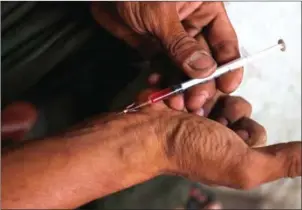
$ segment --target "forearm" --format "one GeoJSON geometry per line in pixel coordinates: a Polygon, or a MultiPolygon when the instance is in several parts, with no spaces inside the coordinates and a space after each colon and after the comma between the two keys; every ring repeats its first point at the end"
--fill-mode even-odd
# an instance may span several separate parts
{"type": "MultiPolygon", "coordinates": [[[[131,162],[123,160],[123,156],[120,154],[124,139],[120,138],[111,131],[112,129],[106,125],[102,125],[98,128],[77,130],[77,132],[41,140],[29,142],[17,148],[2,155],[2,208],[74,208],[84,204],[94,199],[98,198],[141,182],[151,178],[151,173],[140,173],[131,162]],[[105,130],[107,134],[102,134],[105,130]]],[[[123,136],[127,139],[127,134],[123,136]]]]}

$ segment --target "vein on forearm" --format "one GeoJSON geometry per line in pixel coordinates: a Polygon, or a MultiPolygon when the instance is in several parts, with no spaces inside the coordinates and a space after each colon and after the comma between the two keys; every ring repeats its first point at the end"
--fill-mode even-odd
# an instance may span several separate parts
{"type": "Polygon", "coordinates": [[[106,147],[106,143],[108,134],[102,136],[101,132],[95,132],[103,127],[93,127],[93,129],[88,127],[72,132],[68,132],[55,137],[48,138],[43,140],[30,141],[2,154],[2,188],[1,192],[2,196],[2,207],[7,208],[75,208],[100,196],[103,196],[123,188],[126,183],[120,183],[117,174],[125,173],[127,169],[127,165],[118,159],[114,151],[108,151],[114,148],[106,147]]]}

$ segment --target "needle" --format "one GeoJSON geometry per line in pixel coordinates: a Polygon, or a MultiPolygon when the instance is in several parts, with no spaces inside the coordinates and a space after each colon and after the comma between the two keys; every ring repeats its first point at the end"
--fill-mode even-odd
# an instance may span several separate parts
{"type": "Polygon", "coordinates": [[[133,103],[120,113],[125,113],[137,111],[138,109],[149,105],[166,99],[173,95],[178,94],[196,85],[205,83],[218,77],[222,75],[237,69],[244,66],[248,62],[264,56],[274,51],[278,50],[285,51],[286,47],[284,42],[281,38],[277,44],[270,47],[252,55],[244,57],[239,58],[221,66],[217,68],[215,72],[211,75],[205,78],[197,79],[192,79],[177,85],[172,86],[154,93],[149,96],[148,100],[142,103],[138,104],[133,103]]]}

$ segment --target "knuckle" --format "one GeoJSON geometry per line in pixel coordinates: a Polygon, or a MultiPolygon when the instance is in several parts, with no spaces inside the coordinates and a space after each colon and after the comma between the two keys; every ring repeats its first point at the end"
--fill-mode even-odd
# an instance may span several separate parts
{"type": "Polygon", "coordinates": [[[240,103],[245,106],[251,109],[251,104],[244,98],[240,96],[234,96],[234,100],[235,99],[237,103],[240,103]]]}
{"type": "Polygon", "coordinates": [[[216,2],[220,5],[217,5],[218,13],[219,13],[223,14],[227,19],[228,17],[228,15],[226,9],[225,4],[222,0],[221,2],[216,2]]]}
{"type": "MultiPolygon", "coordinates": [[[[212,53],[213,55],[216,59],[218,64],[222,65],[235,59],[240,58],[240,53],[237,38],[233,38],[232,40],[226,40],[220,41],[217,43],[213,44],[212,49],[212,53]]],[[[230,92],[234,90],[230,90],[232,86],[237,85],[239,78],[239,74],[241,77],[240,71],[237,71],[242,68],[240,68],[236,71],[234,71],[222,76],[221,78],[218,78],[218,81],[221,81],[221,87],[222,85],[223,87],[224,83],[223,81],[228,80],[230,84],[227,85],[231,87],[225,87],[230,92]],[[234,76],[230,78],[229,74],[230,75],[234,75],[234,76]]]]}
{"type": "MultiPolygon", "coordinates": [[[[195,97],[205,96],[206,98],[206,100],[208,100],[214,97],[216,92],[215,83],[214,81],[211,81],[205,84],[201,84],[191,88],[191,89],[188,90],[186,95],[188,98],[195,97]]],[[[200,108],[199,106],[198,108],[200,108]]]]}
{"type": "Polygon", "coordinates": [[[227,60],[230,60],[235,59],[240,57],[238,41],[237,37],[234,38],[230,40],[224,40],[214,44],[213,47],[214,54],[215,53],[219,52],[219,54],[229,54],[231,57],[227,60]],[[222,52],[224,53],[221,53],[222,52]]]}
{"type": "Polygon", "coordinates": [[[239,112],[245,108],[243,102],[242,104],[240,100],[236,100],[234,97],[235,101],[234,99],[229,107],[233,109],[234,109],[235,112],[239,112]]]}
{"type": "Polygon", "coordinates": [[[149,2],[118,2],[117,1],[116,6],[118,13],[129,26],[136,32],[140,34],[144,34],[147,32],[153,32],[159,27],[157,27],[160,22],[161,14],[168,9],[166,3],[158,2],[151,3],[149,2]]]}
{"type": "MultiPolygon", "coordinates": [[[[288,178],[289,177],[293,178],[297,176],[301,176],[301,150],[300,151],[297,150],[290,153],[288,153],[288,158],[286,158],[286,162],[288,163],[287,168],[286,174],[288,178]]],[[[301,146],[300,145],[300,150],[301,148],[301,146]]]]}
{"type": "Polygon", "coordinates": [[[219,11],[224,11],[221,9],[224,9],[224,3],[219,1],[215,2],[213,2],[214,8],[218,10],[219,11]]]}
{"type": "Polygon", "coordinates": [[[259,135],[260,135],[264,138],[266,139],[267,133],[266,129],[264,128],[265,127],[259,124],[258,125],[258,131],[259,135]]]}
{"type": "Polygon", "coordinates": [[[287,177],[289,177],[293,178],[297,176],[299,175],[297,174],[301,174],[301,170],[300,161],[299,162],[298,158],[294,157],[289,161],[287,173],[287,177]]]}
{"type": "Polygon", "coordinates": [[[250,116],[252,111],[252,107],[250,103],[243,98],[241,97],[235,96],[231,96],[233,97],[227,97],[225,103],[225,108],[226,106],[225,112],[226,112],[232,115],[242,115],[239,117],[248,117],[250,116]]]}
{"type": "Polygon", "coordinates": [[[240,96],[232,96],[228,99],[231,101],[229,102],[239,106],[240,104],[240,106],[244,106],[248,108],[252,107],[251,106],[251,105],[247,100],[240,96]]]}
{"type": "Polygon", "coordinates": [[[204,3],[207,7],[208,10],[215,12],[215,14],[222,12],[223,12],[225,7],[224,8],[224,3],[220,1],[216,1],[214,2],[204,2],[204,3]]]}
{"type": "MultiPolygon", "coordinates": [[[[262,125],[258,124],[254,124],[255,127],[253,129],[253,125],[251,125],[250,132],[249,132],[251,136],[252,137],[250,138],[255,140],[253,141],[255,145],[256,146],[265,145],[267,140],[267,132],[266,130],[262,125]]],[[[248,127],[247,129],[249,129],[248,127]]]]}
{"type": "Polygon", "coordinates": [[[199,168],[200,161],[202,158],[202,154],[200,153],[201,147],[200,139],[205,140],[207,137],[206,133],[208,133],[205,125],[203,131],[199,128],[205,124],[196,117],[196,120],[192,119],[192,115],[185,114],[183,115],[174,117],[169,119],[169,122],[163,122],[164,124],[168,124],[171,122],[177,122],[171,126],[170,130],[166,132],[164,150],[168,160],[170,160],[175,170],[185,173],[191,174],[199,168]]]}
{"type": "Polygon", "coordinates": [[[180,32],[171,34],[171,36],[165,40],[163,40],[167,42],[165,43],[172,57],[179,57],[179,61],[176,62],[182,63],[183,62],[183,58],[189,57],[188,51],[190,53],[194,50],[190,50],[194,44],[197,44],[193,41],[194,40],[189,38],[187,33],[184,31],[178,31],[180,32]]]}
{"type": "Polygon", "coordinates": [[[187,146],[186,142],[188,141],[192,143],[192,142],[196,138],[196,134],[198,137],[198,132],[196,132],[196,128],[197,126],[194,121],[195,120],[190,120],[188,116],[186,117],[178,118],[177,120],[178,122],[174,124],[174,125],[170,132],[168,132],[167,141],[166,151],[169,156],[173,156],[178,153],[183,153],[185,149],[187,146]]]}

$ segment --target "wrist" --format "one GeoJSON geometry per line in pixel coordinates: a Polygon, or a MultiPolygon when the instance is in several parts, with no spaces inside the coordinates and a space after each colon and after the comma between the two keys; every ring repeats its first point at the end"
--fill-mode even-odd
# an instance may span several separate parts
{"type": "Polygon", "coordinates": [[[30,141],[19,147],[2,155],[2,179],[4,184],[2,187],[2,194],[5,195],[2,204],[7,208],[17,208],[21,207],[32,208],[75,208],[88,202],[134,185],[148,180],[159,174],[162,168],[162,159],[160,155],[159,148],[158,140],[152,132],[145,128],[150,128],[150,123],[146,122],[148,120],[141,118],[141,121],[135,121],[135,116],[115,116],[112,118],[108,117],[92,121],[63,134],[42,139],[30,141]],[[24,183],[33,183],[29,185],[24,185],[24,183]],[[23,198],[17,200],[16,197],[23,198]]]}
{"type": "MultiPolygon", "coordinates": [[[[114,181],[109,185],[112,187],[112,191],[118,191],[123,189],[140,183],[148,180],[162,173],[167,167],[167,163],[162,152],[162,147],[159,139],[152,129],[152,125],[141,122],[144,120],[142,116],[137,116],[133,115],[129,116],[123,115],[125,116],[114,116],[109,119],[103,119],[95,123],[101,128],[91,135],[90,139],[95,139],[98,145],[95,147],[98,155],[97,159],[99,171],[95,177],[107,176],[114,181]]],[[[100,187],[101,189],[105,187],[100,187]]]]}

